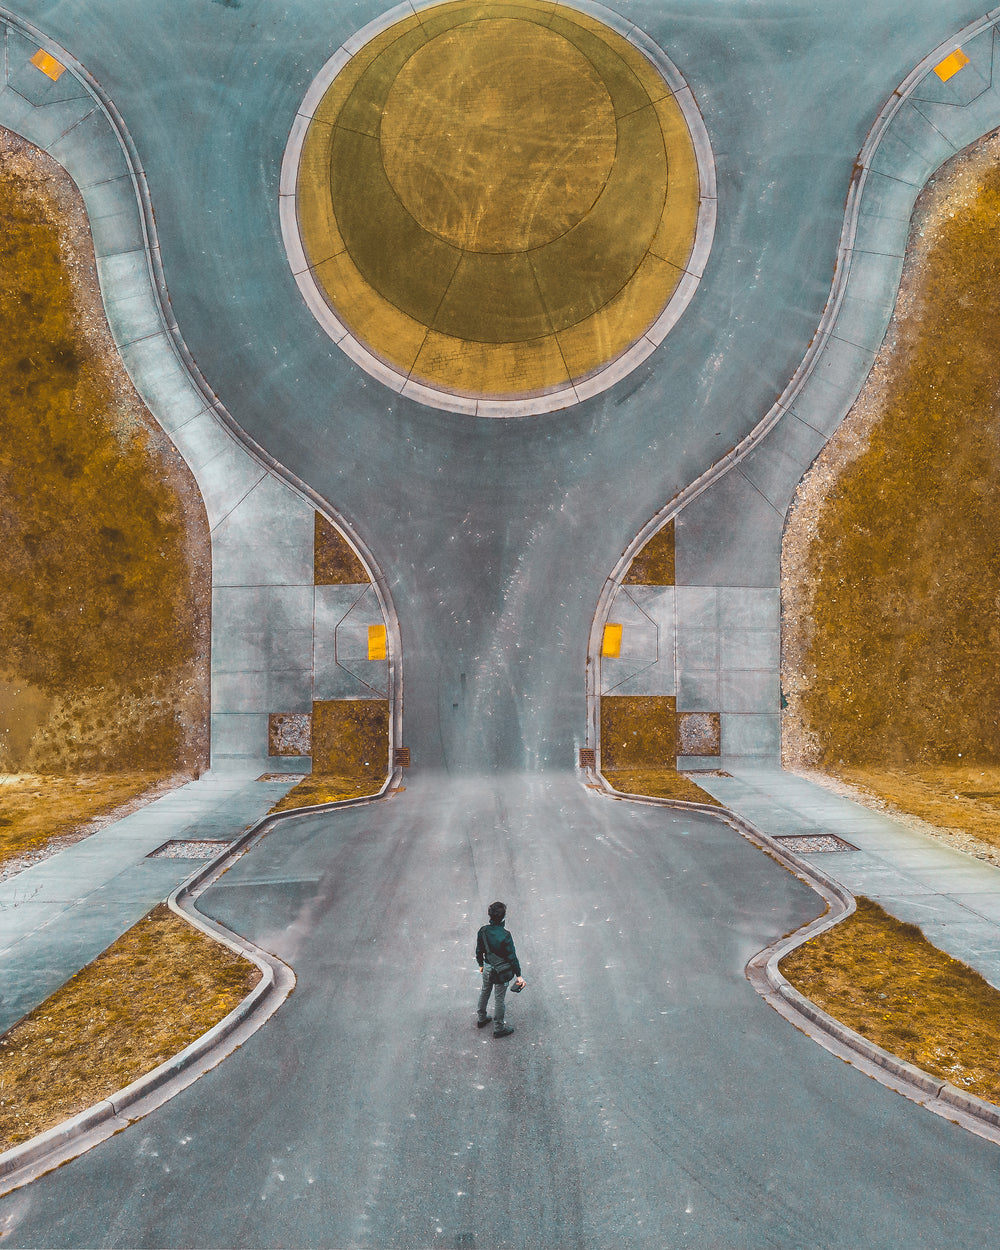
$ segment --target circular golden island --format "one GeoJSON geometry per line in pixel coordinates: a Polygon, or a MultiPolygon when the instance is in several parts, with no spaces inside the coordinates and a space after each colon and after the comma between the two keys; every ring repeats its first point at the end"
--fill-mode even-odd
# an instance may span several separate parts
{"type": "Polygon", "coordinates": [[[612,27],[567,5],[533,3],[478,4],[460,0],[414,11],[379,30],[360,47],[345,46],[311,90],[285,160],[293,171],[295,240],[285,239],[300,288],[328,332],[360,365],[395,389],[441,408],[512,416],[563,407],[614,383],[654,349],[678,314],[671,297],[688,300],[698,277],[688,272],[703,200],[699,164],[685,112],[653,61],[612,27]]]}

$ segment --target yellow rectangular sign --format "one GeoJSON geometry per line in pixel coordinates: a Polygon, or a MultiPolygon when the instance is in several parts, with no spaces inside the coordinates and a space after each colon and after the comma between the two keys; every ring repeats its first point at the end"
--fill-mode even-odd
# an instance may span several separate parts
{"type": "Polygon", "coordinates": [[[369,625],[368,630],[368,658],[371,661],[387,659],[387,650],[386,629],[385,625],[369,625]]]}
{"type": "Polygon", "coordinates": [[[44,50],[40,49],[31,57],[31,63],[54,81],[57,81],[66,68],[44,50]]]}
{"type": "Polygon", "coordinates": [[[957,49],[937,65],[934,71],[942,81],[947,81],[966,65],[969,63],[969,58],[961,49],[957,49]]]}
{"type": "Polygon", "coordinates": [[[603,657],[615,658],[620,657],[623,628],[622,624],[616,623],[607,623],[604,628],[602,650],[603,657]]]}

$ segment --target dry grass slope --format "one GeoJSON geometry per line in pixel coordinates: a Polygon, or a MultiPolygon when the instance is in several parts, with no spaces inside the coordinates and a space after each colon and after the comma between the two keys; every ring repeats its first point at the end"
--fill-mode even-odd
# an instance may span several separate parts
{"type": "Polygon", "coordinates": [[[73,797],[82,798],[76,821],[93,815],[91,796],[73,788],[73,778],[96,773],[129,773],[128,786],[109,780],[107,800],[130,798],[170,772],[185,772],[204,765],[207,751],[207,676],[210,618],[208,526],[195,484],[179,456],[142,405],[123,369],[103,316],[90,237],[79,193],[56,162],[13,135],[0,130],[0,525],[0,633],[5,643],[0,674],[0,768],[15,776],[0,792],[0,856],[37,837],[21,826],[20,775],[33,789],[42,775],[54,833],[74,825],[73,797]]]}
{"type": "Polygon", "coordinates": [[[1000,143],[995,138],[958,157],[922,196],[914,215],[907,266],[893,324],[871,378],[855,409],[804,483],[786,534],[783,580],[786,593],[784,682],[790,703],[789,721],[804,744],[800,756],[823,767],[957,765],[1000,761],[1000,619],[1000,514],[994,504],[1000,487],[1000,406],[1000,238],[996,226],[1000,210],[1000,143]]]}

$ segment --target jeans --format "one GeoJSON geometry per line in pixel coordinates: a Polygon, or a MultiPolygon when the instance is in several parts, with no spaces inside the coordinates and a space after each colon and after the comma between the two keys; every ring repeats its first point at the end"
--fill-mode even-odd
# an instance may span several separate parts
{"type": "Polygon", "coordinates": [[[487,1006],[491,991],[494,993],[494,1031],[500,1028],[504,1022],[506,991],[509,983],[492,983],[492,969],[487,963],[482,970],[483,987],[479,997],[477,1008],[477,1016],[480,1021],[484,1021],[487,1017],[487,1006]]]}

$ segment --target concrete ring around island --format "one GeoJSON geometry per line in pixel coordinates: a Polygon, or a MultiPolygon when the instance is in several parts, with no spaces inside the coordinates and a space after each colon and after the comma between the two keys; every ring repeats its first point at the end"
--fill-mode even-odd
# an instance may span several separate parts
{"type": "Polygon", "coordinates": [[[280,173],[280,220],[288,260],[306,304],[331,339],[356,363],[395,392],[448,411],[491,417],[534,415],[567,407],[612,386],[656,350],[694,295],[711,249],[716,213],[715,171],[708,134],[690,89],[666,55],[633,24],[599,5],[518,0],[512,5],[435,2],[394,7],[340,47],[311,84],[292,126],[280,173]]]}

